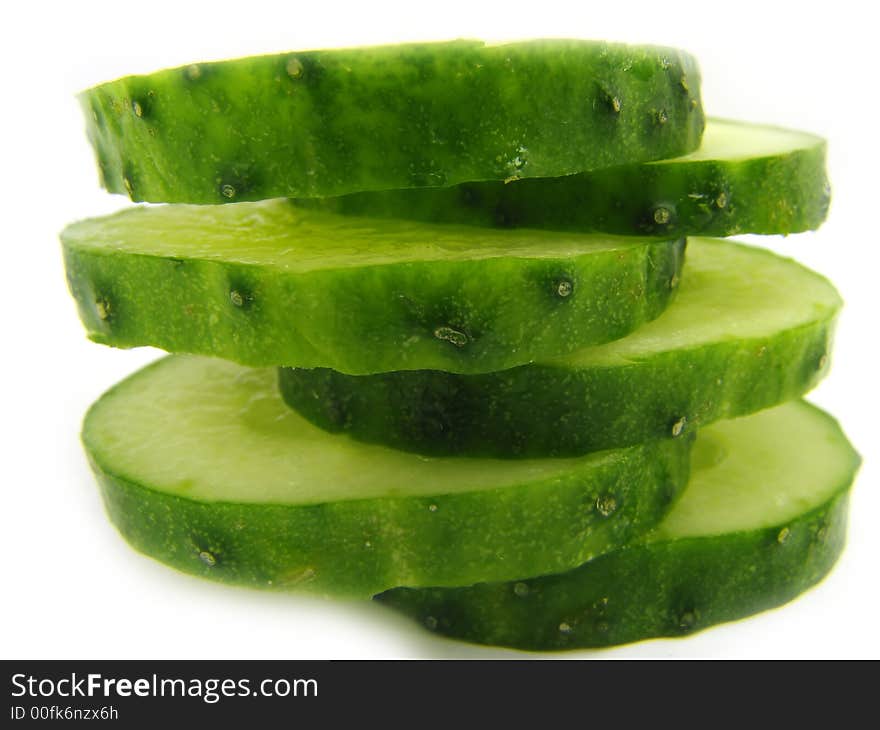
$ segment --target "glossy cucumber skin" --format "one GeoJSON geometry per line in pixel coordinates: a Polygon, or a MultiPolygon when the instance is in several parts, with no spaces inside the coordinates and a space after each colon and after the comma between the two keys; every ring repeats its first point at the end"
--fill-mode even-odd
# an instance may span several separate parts
{"type": "Polygon", "coordinates": [[[104,187],[138,201],[220,203],[282,197],[319,197],[360,191],[450,185],[473,180],[501,180],[564,175],[589,169],[681,155],[698,147],[704,124],[699,94],[699,72],[693,57],[672,49],[626,46],[597,42],[555,40],[490,46],[474,41],[290,53],[194,65],[116,80],[82,92],[80,99],[104,187]]]}
{"type": "Polygon", "coordinates": [[[488,227],[516,227],[638,235],[729,236],[741,233],[787,234],[816,229],[826,218],[830,202],[830,190],[826,172],[826,144],[817,138],[813,145],[779,154],[740,160],[665,160],[659,164],[633,164],[556,178],[524,179],[506,184],[492,181],[471,182],[448,188],[393,190],[354,194],[333,198],[297,201],[304,205],[342,214],[456,223],[488,227]]]}
{"type": "MultiPolygon", "coordinates": [[[[659,523],[682,490],[689,476],[691,439],[643,444],[615,452],[599,462],[587,456],[563,475],[498,488],[425,497],[386,497],[302,505],[196,500],[151,488],[132,474],[107,466],[112,444],[103,443],[90,424],[107,396],[149,383],[175,355],[143,369],[111,390],[91,408],[83,425],[83,441],[111,521],[134,548],[181,571],[216,580],[256,587],[365,598],[397,585],[456,585],[571,568],[598,554],[630,541],[659,523]]],[[[406,485],[389,485],[389,492],[406,490],[406,485]]]]}
{"type": "Polygon", "coordinates": [[[440,634],[472,642],[531,650],[557,650],[614,646],[651,638],[683,636],[719,623],[735,620],[784,604],[821,580],[831,569],[844,548],[849,490],[843,486],[835,495],[819,507],[783,525],[731,534],[634,545],[599,557],[570,572],[508,583],[487,583],[461,588],[411,590],[403,587],[377,596],[378,600],[406,614],[440,634]]]}
{"type": "MultiPolygon", "coordinates": [[[[577,363],[577,356],[482,374],[462,375],[436,370],[411,371],[352,376],[326,369],[279,369],[279,386],[286,403],[325,430],[347,433],[359,439],[421,453],[508,457],[567,456],[680,435],[718,420],[749,414],[798,397],[809,391],[828,371],[836,319],[841,304],[836,294],[824,293],[809,305],[809,312],[785,325],[748,337],[721,335],[669,348],[662,344],[630,355],[612,356],[643,335],[638,330],[627,340],[605,346],[606,357],[586,365],[577,363]]],[[[698,309],[691,291],[718,290],[726,282],[702,271],[703,262],[725,267],[746,266],[787,268],[788,263],[767,252],[733,243],[699,239],[691,241],[692,267],[665,318],[677,317],[673,331],[664,330],[664,315],[649,326],[651,341],[679,335],[691,323],[684,313],[698,309]]],[[[719,306],[734,310],[739,300],[726,294],[693,317],[711,317],[719,306]]],[[[833,291],[824,279],[796,268],[798,284],[833,291]]],[[[750,279],[734,296],[751,296],[750,279]]],[[[769,307],[786,306],[771,299],[769,307]]]]}
{"type": "Polygon", "coordinates": [[[295,272],[273,266],[170,255],[140,255],[92,245],[75,231],[77,223],[61,234],[69,288],[78,305],[81,319],[93,341],[119,347],[150,345],[174,352],[210,355],[252,366],[326,367],[354,375],[412,369],[434,369],[466,373],[494,371],[621,337],[660,314],[674,295],[684,259],[685,241],[650,241],[624,249],[556,257],[499,256],[475,260],[432,260],[349,266],[295,272]],[[570,287],[560,295],[560,282],[570,287]]]}
{"type": "Polygon", "coordinates": [[[721,419],[744,415],[799,397],[808,391],[827,373],[834,326],[832,321],[823,321],[767,339],[725,343],[697,350],[685,350],[620,367],[594,368],[576,371],[536,363],[496,373],[464,376],[438,371],[399,372],[353,377],[327,369],[279,368],[279,385],[286,402],[310,421],[332,432],[345,432],[363,440],[427,454],[466,454],[472,456],[528,457],[572,455],[628,445],[655,438],[671,438],[721,419]]]}

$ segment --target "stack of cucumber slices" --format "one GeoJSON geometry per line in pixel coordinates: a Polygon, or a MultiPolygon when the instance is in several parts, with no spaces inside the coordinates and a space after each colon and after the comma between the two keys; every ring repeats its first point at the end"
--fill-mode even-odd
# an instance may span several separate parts
{"type": "Polygon", "coordinates": [[[61,235],[69,286],[91,339],[114,347],[157,346],[173,353],[108,390],[86,415],[82,438],[110,518],[132,547],[182,571],[241,585],[377,600],[412,617],[432,632],[472,642],[533,650],[597,647],[688,633],[785,603],[826,576],[844,546],[848,494],[860,460],[833,418],[799,399],[826,374],[841,299],[824,277],[764,249],[707,236],[796,233],[819,227],[829,208],[824,141],[810,134],[704,117],[696,61],[681,50],[555,39],[490,46],[472,41],[294,53],[198,64],[105,83],[80,95],[104,187],[150,204],[69,225],[61,235]]]}

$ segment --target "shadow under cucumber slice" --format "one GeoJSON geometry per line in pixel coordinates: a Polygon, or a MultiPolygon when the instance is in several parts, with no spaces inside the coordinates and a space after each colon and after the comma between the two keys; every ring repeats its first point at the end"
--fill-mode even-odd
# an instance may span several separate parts
{"type": "Polygon", "coordinates": [[[564,177],[519,180],[508,184],[493,181],[468,183],[453,187],[380,191],[330,198],[298,201],[304,205],[350,215],[389,217],[494,227],[519,227],[577,231],[597,231],[625,235],[695,235],[728,236],[741,233],[786,234],[818,228],[827,215],[831,195],[826,172],[826,143],[822,138],[802,132],[710,117],[699,149],[683,157],[603,169],[564,177]]]}
{"type": "Polygon", "coordinates": [[[765,250],[715,239],[689,239],[687,269],[677,298],[662,315],[625,338],[568,355],[499,372],[467,376],[432,370],[353,377],[326,369],[281,369],[279,378],[282,397],[308,419],[329,430],[349,433],[357,438],[424,453],[511,456],[570,455],[679,435],[716,420],[744,415],[803,395],[827,372],[834,322],[842,302],[833,287],[820,275],[765,250]]]}
{"type": "Polygon", "coordinates": [[[599,557],[570,572],[511,582],[478,584],[468,588],[396,589],[376,597],[382,602],[410,616],[437,633],[477,643],[535,650],[550,650],[608,646],[657,637],[678,636],[781,605],[819,581],[830,570],[844,546],[849,489],[860,460],[832,417],[800,401],[747,417],[715,424],[699,432],[693,451],[691,480],[684,494],[660,526],[640,542],[599,557]]]}
{"type": "Polygon", "coordinates": [[[569,569],[596,555],[632,540],[660,521],[688,479],[690,440],[660,441],[573,459],[503,460],[422,457],[325,433],[296,415],[278,396],[274,369],[252,370],[225,361],[182,355],[163,359],[110,389],[89,411],[83,427],[83,444],[99,481],[109,518],[136,549],[185,572],[232,583],[366,598],[396,585],[458,585],[569,569]]]}
{"type": "Polygon", "coordinates": [[[326,367],[353,374],[429,368],[466,373],[497,370],[622,337],[661,313],[675,292],[683,260],[684,240],[656,240],[541,231],[496,231],[471,227],[355,218],[299,209],[285,200],[220,206],[175,206],[141,207],[69,225],[61,234],[68,282],[91,339],[119,347],[150,345],[177,352],[211,355],[253,366],[326,367]]]}
{"type": "Polygon", "coordinates": [[[599,167],[671,157],[697,148],[704,125],[698,68],[692,56],[674,49],[561,39],[489,45],[473,40],[289,53],[196,64],[112,81],[85,91],[79,96],[105,188],[138,200],[172,203],[226,203],[289,196],[317,197],[358,191],[446,185],[469,181],[569,174],[599,167]]]}

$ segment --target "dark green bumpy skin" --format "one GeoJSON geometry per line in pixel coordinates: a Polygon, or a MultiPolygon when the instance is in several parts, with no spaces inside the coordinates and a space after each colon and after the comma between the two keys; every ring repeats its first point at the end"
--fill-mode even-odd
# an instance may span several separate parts
{"type": "Polygon", "coordinates": [[[835,321],[841,304],[831,286],[817,274],[765,251],[726,241],[690,239],[688,268],[677,299],[663,315],[626,338],[602,346],[601,355],[580,363],[580,353],[486,374],[462,375],[436,370],[406,371],[353,377],[328,369],[280,368],[279,386],[286,403],[320,427],[368,441],[422,453],[506,457],[533,457],[570,455],[676,436],[721,419],[744,415],[796,398],[809,391],[828,371],[835,321]],[[720,332],[688,341],[685,334],[693,320],[718,321],[718,306],[746,318],[762,317],[763,312],[753,304],[740,305],[740,297],[755,298],[771,310],[788,305],[774,297],[790,295],[798,285],[805,313],[785,325],[741,338],[727,332],[730,317],[724,318],[720,332]],[[796,282],[783,291],[764,292],[761,280],[770,266],[782,273],[791,270],[796,282]],[[747,282],[727,295],[728,271],[747,282]],[[670,338],[685,336],[687,345],[665,345],[670,338]],[[628,343],[647,340],[645,347],[630,347],[628,343]],[[713,297],[707,305],[702,298],[707,289],[713,297]],[[820,290],[812,300],[811,288],[820,290]]]}
{"type": "MultiPolygon", "coordinates": [[[[396,190],[361,193],[332,198],[298,201],[303,205],[343,214],[395,218],[507,228],[516,227],[638,235],[729,236],[741,233],[787,234],[816,229],[825,220],[831,198],[826,172],[826,144],[822,139],[805,136],[804,145],[783,152],[731,158],[690,156],[654,163],[627,165],[557,178],[524,179],[507,184],[493,181],[471,182],[448,188],[396,190]]],[[[709,136],[713,123],[736,127],[736,123],[709,119],[705,138],[709,136]]],[[[762,129],[756,125],[739,124],[745,130],[762,129]]]]}
{"type": "Polygon", "coordinates": [[[482,229],[347,217],[297,209],[284,199],[231,206],[169,206],[129,209],[108,217],[74,223],[61,234],[67,277],[82,320],[92,340],[117,347],[154,346],[170,351],[215,356],[252,366],[326,367],[352,374],[424,369],[474,373],[493,371],[622,337],[662,312],[676,291],[684,256],[684,240],[616,239],[550,232],[495,232],[482,229]],[[218,237],[224,241],[221,251],[212,242],[218,237]]]}
{"type": "Polygon", "coordinates": [[[678,50],[569,40],[550,40],[491,46],[474,41],[301,52],[199,64],[116,80],[88,90],[79,95],[104,186],[111,192],[128,194],[134,201],[220,203],[282,197],[320,197],[369,190],[452,185],[468,181],[554,176],[684,154],[698,147],[704,124],[699,94],[699,73],[694,59],[678,50]]]}
{"type": "MultiPolygon", "coordinates": [[[[271,371],[265,372],[258,386],[236,384],[235,377],[245,369],[220,360],[172,355],[136,373],[103,395],[91,408],[83,425],[83,442],[111,520],[132,547],[174,568],[210,579],[252,587],[364,598],[398,585],[461,585],[487,578],[508,579],[526,573],[566,570],[606,550],[628,543],[661,521],[688,481],[691,439],[647,444],[570,461],[551,476],[525,476],[521,482],[495,488],[430,495],[406,496],[411,486],[390,474],[384,496],[300,504],[276,499],[255,503],[247,493],[238,500],[187,497],[192,487],[173,474],[171,484],[152,484],[131,467],[120,467],[120,450],[143,449],[143,439],[120,448],[118,430],[106,428],[107,420],[138,432],[144,397],[174,422],[179,378],[189,376],[205,405],[206,440],[217,439],[211,429],[241,422],[252,434],[270,439],[286,409],[281,403],[270,405],[265,416],[213,409],[209,394],[225,388],[242,393],[248,403],[279,401],[271,371]]],[[[291,448],[308,450],[316,437],[333,444],[334,453],[364,448],[342,437],[307,429],[308,437],[290,440],[291,448]]],[[[164,458],[179,459],[186,472],[188,452],[178,453],[181,438],[152,432],[143,438],[162,441],[164,458]]],[[[260,490],[258,476],[248,485],[260,490]]],[[[217,448],[236,449],[235,443],[217,448]]]]}
{"type": "Polygon", "coordinates": [[[377,600],[410,616],[434,632],[470,642],[539,651],[607,647],[651,638],[684,636],[716,624],[738,619],[784,604],[818,582],[831,570],[845,544],[848,498],[844,492],[787,526],[790,535],[783,546],[778,541],[780,526],[743,534],[636,546],[605,554],[568,573],[501,584],[480,584],[466,588],[430,589],[395,589],[378,596],[377,600]]]}
{"type": "Polygon", "coordinates": [[[830,571],[845,545],[849,491],[861,460],[831,417],[806,403],[794,402],[770,411],[719,425],[741,435],[729,443],[730,453],[700,446],[718,426],[712,426],[697,435],[691,481],[683,496],[660,526],[637,542],[594,559],[569,572],[509,582],[488,582],[460,588],[394,589],[376,599],[408,615],[439,634],[478,643],[532,650],[554,650],[611,646],[657,637],[676,637],[782,605],[817,583],[830,571]],[[809,467],[798,475],[799,449],[811,449],[811,438],[830,465],[814,484],[809,467]],[[785,425],[767,432],[761,424],[780,417],[782,421],[793,416],[809,424],[805,432],[789,419],[788,423],[804,440],[788,444],[785,425]],[[764,483],[766,467],[781,481],[764,483]],[[774,444],[774,453],[763,454],[765,438],[774,444]]]}

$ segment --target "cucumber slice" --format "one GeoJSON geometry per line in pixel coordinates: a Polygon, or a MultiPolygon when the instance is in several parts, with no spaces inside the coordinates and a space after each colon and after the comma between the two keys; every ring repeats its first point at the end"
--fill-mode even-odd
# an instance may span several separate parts
{"type": "Polygon", "coordinates": [[[831,196],[826,173],[826,144],[823,139],[806,133],[719,119],[709,119],[700,148],[687,156],[650,163],[627,165],[557,178],[520,180],[509,184],[494,182],[473,182],[449,188],[397,190],[354,194],[335,198],[299,201],[304,205],[345,214],[462,223],[481,226],[526,227],[576,231],[597,231],[627,235],[700,235],[727,236],[740,233],[785,234],[818,228],[826,217],[831,196]]]}
{"type": "Polygon", "coordinates": [[[277,392],[274,369],[250,370],[225,361],[191,356],[170,356],[136,374],[104,395],[86,415],[82,436],[111,520],[134,548],[183,571],[227,582],[280,589],[300,588],[321,593],[365,597],[397,585],[455,585],[569,569],[646,531],[660,520],[688,478],[690,444],[682,441],[657,442],[573,459],[511,460],[431,459],[357,442],[317,430],[284,405],[277,392]]]}
{"type": "Polygon", "coordinates": [[[683,259],[684,240],[663,241],[534,231],[495,231],[465,227],[361,219],[297,209],[285,199],[233,205],[140,207],[70,225],[61,234],[69,284],[92,340],[116,346],[154,345],[171,351],[214,355],[252,366],[287,365],[330,368],[354,374],[428,368],[460,372],[483,372],[497,370],[623,336],[663,311],[675,289],[683,259]]]}
{"type": "Polygon", "coordinates": [[[609,553],[568,572],[525,580],[442,589],[394,589],[377,599],[415,618],[438,633],[478,643],[542,650],[607,646],[663,636],[678,636],[781,605],[819,581],[831,568],[844,546],[848,491],[860,460],[833,419],[807,404],[796,402],[738,420],[719,423],[700,431],[694,448],[691,481],[683,496],[660,526],[640,543],[609,553]]]}
{"type": "Polygon", "coordinates": [[[80,98],[104,186],[110,191],[153,202],[225,203],[288,196],[314,197],[381,189],[450,185],[471,180],[496,180],[563,175],[605,166],[671,157],[697,148],[705,121],[699,99],[699,72],[694,58],[674,49],[567,40],[544,40],[492,46],[473,41],[290,53],[192,65],[113,81],[83,92],[80,98]]]}
{"type": "Polygon", "coordinates": [[[803,395],[827,372],[834,322],[842,302],[832,286],[821,276],[793,262],[763,250],[721,240],[689,239],[687,272],[677,297],[662,316],[623,339],[562,357],[495,373],[463,376],[437,371],[400,372],[354,377],[323,369],[281,369],[279,382],[285,400],[311,421],[331,431],[344,431],[361,439],[427,453],[509,456],[569,455],[678,435],[719,419],[743,415],[803,395]]]}

